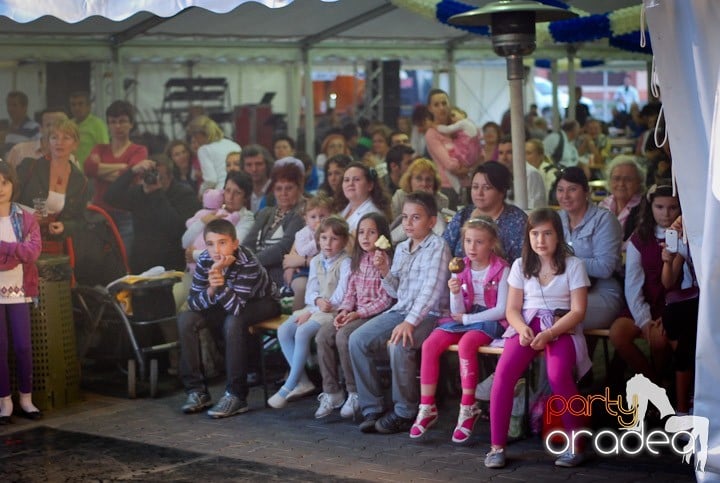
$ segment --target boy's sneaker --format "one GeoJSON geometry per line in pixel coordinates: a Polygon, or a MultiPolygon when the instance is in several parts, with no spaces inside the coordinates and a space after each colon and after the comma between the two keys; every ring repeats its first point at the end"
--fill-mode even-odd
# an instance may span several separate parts
{"type": "Polygon", "coordinates": [[[318,400],[320,403],[319,407],[315,413],[315,418],[318,419],[324,418],[331,414],[333,410],[342,407],[344,400],[344,395],[342,391],[334,394],[322,393],[318,396],[318,400]]]}
{"type": "Polygon", "coordinates": [[[222,398],[211,409],[207,411],[207,415],[212,418],[223,418],[246,412],[247,412],[249,408],[246,400],[240,398],[226,391],[222,398]]]}
{"type": "Polygon", "coordinates": [[[393,409],[377,420],[375,427],[376,431],[383,434],[391,434],[409,431],[413,423],[413,419],[402,417],[396,414],[393,409]]]}
{"type": "Polygon", "coordinates": [[[573,453],[572,451],[568,450],[560,455],[555,461],[555,465],[559,467],[572,468],[581,465],[585,460],[585,454],[582,452],[573,453]]]}
{"type": "Polygon", "coordinates": [[[485,467],[490,468],[503,468],[506,464],[504,449],[492,449],[488,454],[487,452],[484,462],[485,467]]]}
{"type": "Polygon", "coordinates": [[[346,418],[354,418],[359,411],[359,395],[355,392],[349,392],[346,400],[341,409],[340,413],[341,417],[346,418]]]}
{"type": "Polygon", "coordinates": [[[187,399],[181,408],[182,412],[186,414],[190,414],[197,413],[211,406],[212,404],[210,395],[204,392],[192,392],[187,395],[187,399]]]}
{"type": "Polygon", "coordinates": [[[437,422],[438,418],[438,412],[435,404],[420,404],[418,414],[409,432],[410,438],[421,438],[431,426],[437,422]]]}
{"type": "Polygon", "coordinates": [[[359,428],[361,432],[366,433],[372,433],[376,432],[376,424],[382,415],[381,413],[370,413],[364,417],[364,420],[360,423],[359,428]]]}
{"type": "Polygon", "coordinates": [[[467,442],[472,434],[473,429],[480,413],[480,411],[477,405],[461,405],[459,413],[456,427],[453,433],[452,440],[455,443],[462,444],[467,442]]]}

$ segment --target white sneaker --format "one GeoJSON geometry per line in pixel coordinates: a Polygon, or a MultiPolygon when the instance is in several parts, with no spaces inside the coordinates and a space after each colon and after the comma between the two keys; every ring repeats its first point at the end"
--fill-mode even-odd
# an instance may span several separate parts
{"type": "Polygon", "coordinates": [[[334,394],[322,393],[317,397],[320,404],[314,415],[316,419],[320,419],[326,417],[331,414],[333,410],[342,407],[344,400],[344,393],[341,391],[334,394]]]}
{"type": "Polygon", "coordinates": [[[302,398],[316,391],[316,386],[312,382],[308,380],[309,381],[300,381],[288,394],[286,399],[291,400],[302,398]]]}
{"type": "Polygon", "coordinates": [[[273,407],[271,408],[277,409],[284,408],[288,402],[286,397],[284,397],[278,390],[274,395],[270,397],[267,401],[268,406],[273,407]]]}
{"type": "Polygon", "coordinates": [[[350,392],[345,402],[340,411],[341,417],[346,418],[354,418],[356,414],[358,414],[360,409],[359,404],[359,395],[355,392],[350,392]]]}

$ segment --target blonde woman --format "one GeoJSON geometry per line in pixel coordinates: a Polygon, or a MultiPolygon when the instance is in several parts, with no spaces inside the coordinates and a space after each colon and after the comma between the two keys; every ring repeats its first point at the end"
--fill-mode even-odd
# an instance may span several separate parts
{"type": "Polygon", "coordinates": [[[445,220],[440,211],[447,208],[449,203],[448,197],[440,191],[441,183],[440,176],[434,163],[426,158],[419,158],[412,162],[400,180],[400,187],[393,196],[391,206],[394,219],[391,225],[391,234],[393,242],[397,243],[408,238],[403,230],[401,216],[403,203],[409,193],[420,191],[432,194],[435,198],[439,212],[433,232],[441,236],[446,226],[445,220]]]}
{"type": "Polygon", "coordinates": [[[213,120],[206,116],[198,116],[193,119],[188,127],[188,131],[192,139],[193,148],[196,149],[201,168],[203,182],[200,188],[200,194],[211,188],[224,186],[226,175],[226,159],[229,153],[242,151],[240,145],[233,141],[224,137],[223,131],[213,120]]]}
{"type": "Polygon", "coordinates": [[[54,239],[59,241],[82,228],[84,210],[91,196],[87,179],[75,164],[71,162],[71,155],[79,144],[79,131],[75,122],[65,119],[57,122],[50,128],[49,138],[50,158],[42,157],[37,159],[27,158],[21,162],[17,169],[18,179],[17,202],[33,208],[33,200],[38,199],[46,200],[45,205],[48,216],[42,218],[44,240],[54,239]]]}

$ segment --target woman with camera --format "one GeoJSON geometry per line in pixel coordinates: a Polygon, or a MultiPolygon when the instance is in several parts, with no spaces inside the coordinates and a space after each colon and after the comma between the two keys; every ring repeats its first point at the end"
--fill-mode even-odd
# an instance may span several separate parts
{"type": "Polygon", "coordinates": [[[185,258],[181,243],[181,237],[185,230],[185,221],[189,218],[200,208],[200,204],[193,190],[185,185],[174,181],[172,161],[163,155],[159,155],[153,159],[145,159],[124,172],[107,189],[103,200],[109,205],[117,209],[125,210],[131,214],[134,235],[129,260],[132,273],[140,273],[154,266],[162,265],[166,269],[185,270],[185,258]],[[135,177],[141,178],[141,185],[132,184],[135,177]]]}

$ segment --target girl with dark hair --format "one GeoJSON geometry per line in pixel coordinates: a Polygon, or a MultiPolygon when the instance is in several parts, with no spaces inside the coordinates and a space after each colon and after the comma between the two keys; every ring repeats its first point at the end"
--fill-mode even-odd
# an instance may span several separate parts
{"type": "Polygon", "coordinates": [[[335,197],[336,193],[342,190],[342,181],[345,170],[353,161],[350,156],[343,154],[339,154],[330,158],[324,166],[324,179],[318,190],[323,192],[330,197],[335,197]]]}
{"type": "MultiPolygon", "coordinates": [[[[380,213],[372,212],[364,215],[360,220],[357,233],[357,241],[354,245],[351,263],[351,273],[346,292],[333,323],[322,326],[315,338],[317,346],[318,358],[323,384],[323,393],[320,398],[320,405],[315,414],[316,419],[328,416],[334,409],[342,406],[340,414],[345,418],[355,417],[359,410],[358,393],[349,352],[349,336],[366,321],[389,308],[393,300],[381,284],[382,276],[373,263],[374,252],[378,249],[374,243],[382,236],[390,240],[390,231],[387,221],[380,213]],[[338,372],[338,361],[342,368],[347,392],[347,399],[342,389],[338,372]]],[[[392,247],[386,251],[392,258],[392,247]]]]}
{"type": "Polygon", "coordinates": [[[336,193],[336,206],[340,211],[340,215],[347,220],[351,233],[355,233],[360,219],[363,215],[369,212],[379,212],[390,220],[390,201],[385,189],[374,168],[370,168],[360,162],[352,162],[347,168],[343,176],[342,189],[336,193]]]}
{"type": "Polygon", "coordinates": [[[8,325],[12,334],[19,390],[20,414],[31,419],[40,419],[41,413],[32,401],[32,357],[30,315],[29,303],[38,297],[38,271],[35,263],[41,253],[41,241],[39,225],[34,216],[12,201],[16,193],[17,181],[14,170],[8,163],[0,160],[0,252],[2,261],[0,265],[0,345],[0,425],[5,425],[11,422],[11,416],[13,412],[8,361],[9,343],[8,325]]]}
{"type": "MultiPolygon", "coordinates": [[[[545,351],[548,378],[553,394],[569,399],[578,394],[573,375],[576,365],[578,377],[583,376],[591,367],[582,327],[587,305],[587,288],[590,284],[583,262],[573,255],[564,238],[562,225],[559,215],[551,209],[541,208],[530,213],[524,235],[523,257],[513,263],[508,279],[509,287],[506,315],[510,326],[503,336],[505,340],[504,350],[498,363],[491,392],[490,416],[491,426],[491,451],[486,455],[485,466],[489,468],[505,467],[505,452],[515,384],[539,351],[545,351]]],[[[556,466],[571,467],[581,464],[585,457],[578,447],[571,447],[556,460],[556,466]]],[[[583,419],[566,411],[562,418],[565,431],[569,432],[582,427],[583,419]]]]}
{"type": "Polygon", "coordinates": [[[471,204],[458,211],[448,225],[443,235],[454,257],[464,257],[461,229],[465,222],[472,217],[474,212],[478,215],[488,216],[497,224],[499,231],[499,237],[507,260],[511,262],[521,256],[523,232],[527,216],[523,210],[506,202],[507,192],[511,185],[511,173],[507,167],[495,161],[489,161],[481,165],[474,171],[471,184],[471,204]]]}
{"type": "Polygon", "coordinates": [[[198,181],[199,173],[199,168],[195,170],[192,163],[193,159],[192,152],[189,145],[184,140],[172,140],[169,144],[166,150],[166,156],[173,161],[174,165],[173,173],[176,181],[180,183],[188,186],[196,193],[199,185],[198,181]]]}
{"type": "Polygon", "coordinates": [[[584,262],[587,273],[592,283],[588,296],[588,305],[587,316],[584,322],[586,329],[609,328],[622,307],[623,302],[622,287],[614,275],[619,271],[621,262],[622,229],[616,216],[606,209],[598,207],[589,201],[589,188],[588,181],[583,169],[576,167],[569,167],[560,172],[556,188],[557,199],[561,208],[560,215],[566,240],[572,246],[576,256],[584,262]]]}
{"type": "MultiPolygon", "coordinates": [[[[680,214],[680,206],[678,198],[673,195],[672,187],[653,185],[642,202],[638,226],[629,240],[626,251],[625,292],[627,307],[613,323],[610,329],[610,338],[617,352],[635,373],[641,373],[652,380],[657,382],[668,356],[668,341],[663,328],[663,312],[665,305],[665,294],[670,289],[679,289],[681,281],[680,271],[667,288],[663,283],[663,271],[667,269],[663,260],[667,257],[665,241],[665,232],[680,214]],[[639,349],[633,341],[640,337],[646,339],[650,345],[652,365],[639,349]]],[[[687,246],[678,240],[678,250],[687,260],[687,246]]],[[[688,286],[693,280],[687,267],[687,274],[682,280],[688,286]]]]}

